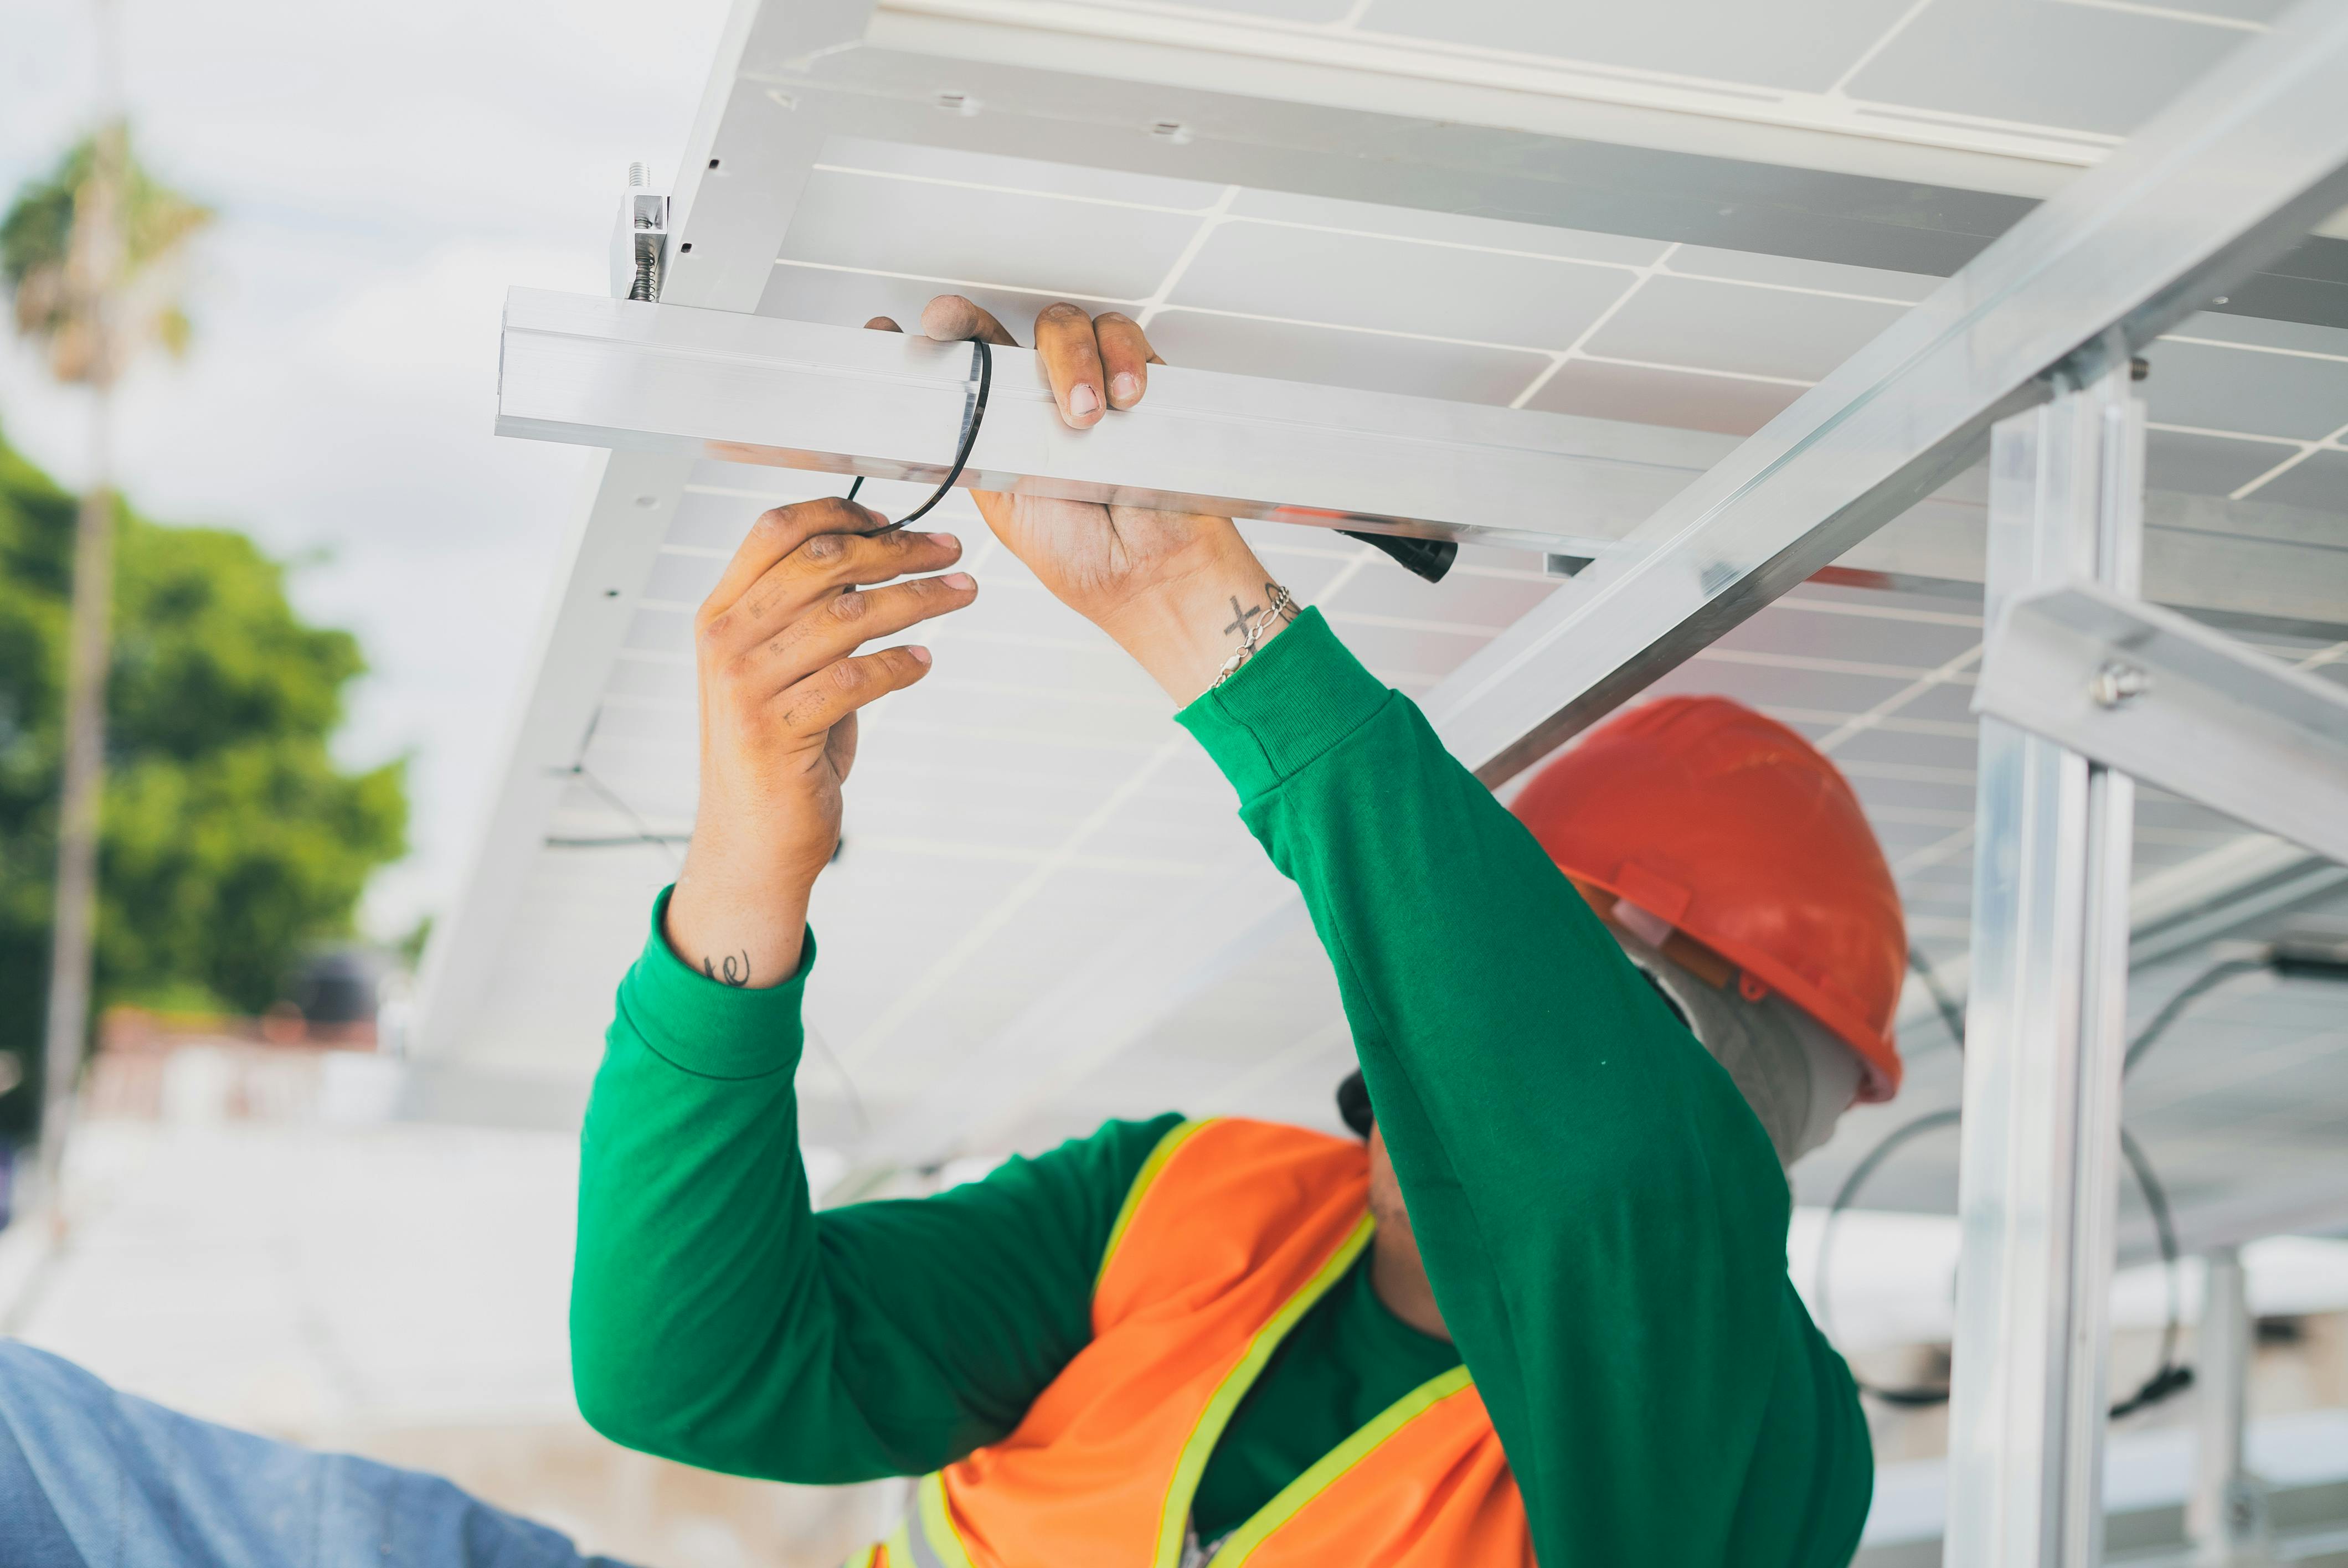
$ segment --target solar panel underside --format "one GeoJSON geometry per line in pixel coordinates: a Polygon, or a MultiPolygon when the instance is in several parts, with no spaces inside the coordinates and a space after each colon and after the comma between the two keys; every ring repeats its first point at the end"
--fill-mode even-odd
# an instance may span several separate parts
{"type": "MultiPolygon", "coordinates": [[[[1135,313],[1166,358],[1181,364],[1738,435],[1755,430],[1934,285],[1917,275],[841,137],[829,143],[767,286],[762,313],[851,323],[880,313],[910,323],[932,292],[969,293],[1022,335],[1038,307],[1061,298],[1135,313]]],[[[1229,882],[1235,927],[1282,896],[1220,779],[1174,725],[1157,689],[991,541],[963,494],[932,516],[964,536],[983,591],[976,607],[933,632],[934,674],[867,715],[841,856],[819,886],[812,918],[823,946],[808,1010],[823,1041],[800,1073],[811,1139],[851,1146],[1157,910],[1229,882]]],[[[703,463],[668,533],[465,1053],[479,1070],[577,1083],[595,1061],[613,984],[643,942],[650,900],[682,856],[695,787],[690,616],[748,522],[762,507],[837,489],[824,476],[703,463]]],[[[1977,602],[1810,584],[1674,672],[1660,690],[1721,692],[1812,736],[1850,775],[1898,875],[1919,948],[1941,964],[1965,952],[1972,842],[1973,723],[1966,709],[1982,633],[1977,602]]],[[[1610,9],[1597,41],[1627,63],[1761,79],[2106,135],[2124,131],[2270,7],[2232,0],[2205,26],[2070,5],[1831,0],[1807,29],[1770,22],[1767,46],[1666,23],[1685,7],[1610,9]],[[1941,103],[1969,69],[1952,17],[1993,29],[2118,29],[2152,64],[2112,76],[2104,97],[2031,74],[1941,103]],[[2141,41],[2190,37],[2201,53],[2174,59],[2141,41]]],[[[2134,1124],[2182,1195],[2200,1198],[2348,1172],[2348,993],[2248,979],[2170,1037],[2133,1090],[2134,1124]]],[[[1029,1148],[1086,1131],[1105,1115],[1235,1111],[1334,1125],[1328,1093],[1351,1056],[1328,968],[1307,928],[1296,923],[1128,1047],[1035,1075],[1002,1142],[1029,1148]]],[[[2156,488],[2281,503],[2329,515],[2348,549],[2348,331],[2203,315],[2152,352],[2150,470],[2156,488]]],[[[1334,533],[1253,526],[1264,559],[1388,682],[1420,693],[1560,585],[1533,556],[1469,548],[1447,582],[1428,586],[1334,533]]],[[[1893,1117],[1955,1101],[1957,1055],[1930,1023],[1910,1030],[1912,1079],[1898,1107],[1865,1113],[1803,1173],[1814,1198],[1893,1117]]],[[[1293,21],[1382,23],[1472,42],[1491,7],[1406,0],[1279,0],[1253,9],[1293,21]]],[[[2138,812],[2140,876],[2223,849],[2244,830],[2210,811],[2147,790],[2138,812]]],[[[1881,1184],[1880,1202],[1946,1205],[1952,1148],[1881,1184]]],[[[2348,681],[2348,647],[2264,631],[2253,639],[2277,657],[2348,681]]],[[[2140,976],[2146,1010],[2203,961],[2198,949],[2140,976]]],[[[895,512],[919,492],[881,483],[866,498],[895,512]]]]}

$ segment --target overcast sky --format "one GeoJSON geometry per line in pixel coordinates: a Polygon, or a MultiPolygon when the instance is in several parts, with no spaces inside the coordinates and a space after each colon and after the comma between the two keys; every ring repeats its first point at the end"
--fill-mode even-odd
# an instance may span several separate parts
{"type": "MultiPolygon", "coordinates": [[[[392,936],[449,901],[488,798],[580,484],[581,452],[491,436],[499,302],[510,283],[602,292],[606,237],[630,159],[648,158],[665,182],[683,147],[724,12],[723,0],[664,0],[656,6],[590,0],[407,0],[396,6],[333,0],[126,0],[121,14],[126,79],[142,157],[167,179],[220,210],[191,282],[196,344],[184,364],[145,366],[126,391],[119,467],[133,501],[160,520],[237,526],[296,566],[291,587],[304,614],[357,632],[373,671],[356,689],[338,753],[352,764],[410,754],[413,855],[372,886],[362,918],[371,932],[392,936]]],[[[93,55],[90,0],[0,0],[0,200],[50,165],[89,120],[93,55]]],[[[13,345],[0,351],[0,431],[68,485],[84,473],[83,407],[13,345]]]]}

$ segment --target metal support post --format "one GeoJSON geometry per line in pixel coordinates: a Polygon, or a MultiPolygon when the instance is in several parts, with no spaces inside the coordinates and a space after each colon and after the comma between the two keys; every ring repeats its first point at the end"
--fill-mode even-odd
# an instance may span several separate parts
{"type": "MultiPolygon", "coordinates": [[[[1954,1346],[1947,1556],[1951,1568],[2089,1568],[2101,1561],[2108,1278],[2113,1266],[2134,794],[2132,782],[2054,743],[1990,718],[1981,722],[1970,1022],[1967,1030],[1960,1197],[1962,1244],[1954,1346]]],[[[2078,578],[2134,593],[2139,574],[2144,406],[2128,394],[2125,356],[2114,371],[1993,427],[1985,602],[1991,623],[2018,594],[2078,578]]]]}
{"type": "Polygon", "coordinates": [[[2266,1518],[2260,1489],[2246,1469],[2244,1446],[2248,1383],[2255,1326],[2247,1301],[2246,1276],[2238,1249],[2228,1245],[2204,1254],[2205,1295],[2197,1334],[2194,1395],[2198,1403],[2194,1487],[2187,1507],[2187,1528],[2201,1568],[2246,1568],[2271,1561],[2266,1551],[2266,1518]]]}

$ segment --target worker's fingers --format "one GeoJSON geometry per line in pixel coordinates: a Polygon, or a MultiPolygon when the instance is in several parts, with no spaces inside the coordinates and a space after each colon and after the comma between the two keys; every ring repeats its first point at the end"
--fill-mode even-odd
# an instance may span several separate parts
{"type": "Polygon", "coordinates": [[[805,736],[826,733],[879,697],[914,683],[929,671],[931,656],[925,647],[905,646],[881,650],[868,655],[839,660],[827,665],[777,695],[773,702],[780,723],[789,732],[805,736]]]}
{"type": "Polygon", "coordinates": [[[1106,408],[1104,395],[1106,381],[1092,320],[1082,308],[1066,302],[1047,306],[1039,313],[1035,325],[1036,351],[1047,375],[1064,423],[1075,428],[1087,428],[1100,420],[1106,408]]]}
{"type": "Polygon", "coordinates": [[[757,518],[697,613],[696,629],[705,634],[712,623],[724,620],[745,593],[778,562],[818,534],[869,534],[890,526],[880,512],[839,497],[823,497],[769,510],[757,518]]]}
{"type": "Polygon", "coordinates": [[[951,294],[933,297],[923,309],[921,329],[925,335],[939,341],[965,341],[978,338],[999,346],[1018,346],[1014,339],[990,313],[963,296],[951,294]]]}
{"type": "Polygon", "coordinates": [[[721,624],[705,631],[705,647],[722,656],[765,641],[841,589],[887,581],[913,573],[937,570],[952,565],[962,554],[961,541],[953,534],[892,531],[872,534],[817,534],[774,565],[740,596],[721,624]]]}
{"type": "Polygon", "coordinates": [[[850,590],[832,596],[730,661],[728,681],[751,695],[781,692],[853,651],[860,644],[967,606],[976,598],[977,585],[968,574],[956,572],[945,576],[918,579],[870,591],[850,590]]]}
{"type": "Polygon", "coordinates": [[[1099,357],[1107,378],[1107,405],[1120,410],[1133,407],[1146,393],[1148,364],[1164,363],[1150,347],[1139,324],[1120,313],[1106,313],[1095,320],[1094,325],[1099,357]]]}
{"type": "Polygon", "coordinates": [[[863,324],[866,330],[877,330],[896,333],[903,331],[894,320],[887,316],[875,316],[863,324]]]}

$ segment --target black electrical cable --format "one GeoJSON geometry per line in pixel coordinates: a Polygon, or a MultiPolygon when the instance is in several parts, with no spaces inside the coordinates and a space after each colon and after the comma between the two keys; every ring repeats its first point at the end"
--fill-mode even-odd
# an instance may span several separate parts
{"type": "Polygon", "coordinates": [[[2182,1312],[2178,1244],[2167,1195],[2148,1160],[2125,1126],[2120,1131],[2120,1149],[2130,1166],[2154,1224],[2163,1264],[2168,1298],[2157,1368],[2133,1394],[2111,1407],[2110,1419],[2117,1419],[2151,1406],[2192,1385],[2193,1370],[2178,1359],[2182,1312]]]}
{"type": "MultiPolygon", "coordinates": [[[[1340,530],[1349,537],[1374,547],[1426,581],[1440,582],[1458,554],[1457,541],[1381,536],[1350,530],[1340,530]]],[[[901,527],[911,524],[931,510],[953,487],[970,456],[987,403],[991,378],[991,348],[983,339],[972,339],[980,358],[980,381],[977,395],[952,468],[943,482],[921,507],[891,526],[901,527]]],[[[866,477],[859,475],[846,494],[846,499],[855,500],[866,477]]]]}
{"type": "Polygon", "coordinates": [[[2124,1061],[2123,1072],[2132,1070],[2140,1059],[2181,1015],[2197,1000],[2224,982],[2241,974],[2270,968],[2271,960],[2266,956],[2217,961],[2174,994],[2151,1019],[2129,1046],[2124,1061]]]}
{"type": "MultiPolygon", "coordinates": [[[[673,868],[680,865],[674,845],[690,838],[681,840],[675,835],[656,834],[626,800],[602,783],[580,761],[568,771],[585,786],[626,819],[633,830],[633,835],[623,835],[599,840],[599,845],[639,842],[654,845],[667,856],[673,868]]],[[[572,846],[586,846],[586,841],[581,841],[572,846]]],[[[595,719],[600,722],[600,710],[595,719]]]]}
{"type": "Polygon", "coordinates": [[[1910,965],[1931,1000],[1956,1049],[1962,1053],[1964,1043],[1964,1016],[1962,1010],[1944,987],[1930,961],[1921,950],[1912,947],[1909,950],[1910,965]]]}
{"type": "MultiPolygon", "coordinates": [[[[1924,1132],[1958,1122],[1959,1111],[1946,1108],[1916,1117],[1883,1138],[1848,1174],[1828,1209],[1821,1228],[1813,1293],[1820,1331],[1831,1344],[1834,1338],[1829,1283],[1829,1268],[1834,1232],[1839,1218],[1866,1181],[1894,1152],[1924,1132]]],[[[1907,1408],[1924,1408],[1945,1402],[1951,1394],[1948,1387],[1886,1388],[1871,1384],[1852,1374],[1858,1390],[1888,1404],[1907,1408]]]]}
{"type": "MultiPolygon", "coordinates": [[[[2134,1414],[2191,1386],[2192,1370],[2177,1360],[2182,1321],[2181,1255],[2166,1192],[2145,1152],[2123,1126],[2119,1143],[2153,1224],[2167,1281],[2168,1303],[2157,1368],[2135,1391],[2110,1408],[2112,1419],[2134,1414]]],[[[1959,1111],[1946,1109],[1923,1114],[1888,1133],[1848,1174],[1829,1207],[1821,1230],[1813,1294],[1821,1333],[1832,1339],[1829,1267],[1835,1226],[1861,1187],[1893,1153],[1924,1132],[1958,1122],[1959,1111]]],[[[2122,1072],[2132,1067],[2198,999],[2236,975],[2271,966],[2263,958],[2220,960],[2178,991],[2146,1024],[2127,1050],[2122,1072]]],[[[1910,949],[1910,962],[1962,1052],[1965,1019],[1921,952],[1910,949]]],[[[1935,1406],[1950,1398],[1947,1387],[1880,1388],[1853,1377],[1859,1390],[1887,1404],[1910,1408],[1935,1406]]]]}
{"type": "MultiPolygon", "coordinates": [[[[2168,1304],[2157,1368],[2134,1392],[2111,1407],[2109,1416],[2116,1419],[2154,1405],[2191,1385],[2193,1372],[2177,1359],[2181,1327],[2180,1252],[2165,1190],[2136,1139],[2122,1129],[2120,1145],[2153,1221],[2168,1286],[2168,1304]]],[[[1829,1278],[1833,1233],[1838,1221],[1866,1181],[1900,1148],[1926,1132],[1959,1122],[1960,1112],[1945,1109],[1920,1115],[1886,1136],[1849,1172],[1829,1207],[1822,1228],[1813,1290],[1820,1332],[1832,1343],[1833,1332],[1829,1278]]],[[[1903,1408],[1927,1408],[1946,1402],[1952,1390],[1945,1385],[1898,1388],[1875,1385],[1853,1375],[1858,1390],[1884,1403],[1903,1408]]]]}
{"type": "MultiPolygon", "coordinates": [[[[942,482],[920,507],[891,525],[891,528],[906,527],[928,513],[953,489],[963,472],[973,448],[988,403],[991,387],[992,357],[990,345],[983,339],[971,339],[980,366],[977,393],[969,411],[953,465],[942,482]]],[[[847,493],[846,499],[855,500],[865,477],[859,475],[847,493]]]]}
{"type": "Polygon", "coordinates": [[[641,833],[612,835],[549,835],[541,841],[545,847],[561,849],[583,849],[633,847],[646,844],[663,847],[690,843],[690,835],[656,835],[641,833]]]}

